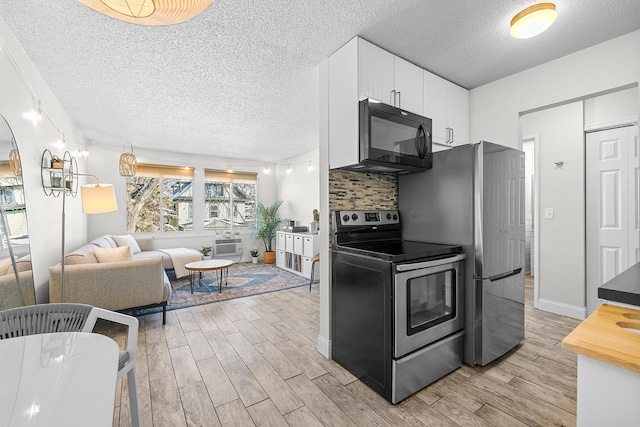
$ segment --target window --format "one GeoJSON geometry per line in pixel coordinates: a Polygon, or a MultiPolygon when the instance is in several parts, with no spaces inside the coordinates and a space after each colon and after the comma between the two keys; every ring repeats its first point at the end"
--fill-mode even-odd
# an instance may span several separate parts
{"type": "Polygon", "coordinates": [[[127,179],[127,232],[170,232],[191,229],[193,222],[192,216],[193,192],[193,170],[184,168],[144,164],[138,164],[136,176],[127,179]]]}
{"type": "Polygon", "coordinates": [[[214,170],[205,170],[205,211],[209,214],[204,219],[204,230],[227,230],[250,229],[256,226],[255,208],[256,204],[257,174],[241,172],[229,172],[214,170]]]}

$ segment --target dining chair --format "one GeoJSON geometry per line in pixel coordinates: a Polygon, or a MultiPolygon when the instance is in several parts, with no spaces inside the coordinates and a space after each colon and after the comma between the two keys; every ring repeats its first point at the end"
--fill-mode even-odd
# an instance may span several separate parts
{"type": "Polygon", "coordinates": [[[317,254],[312,258],[311,271],[309,286],[309,291],[311,291],[311,286],[314,281],[314,268],[316,263],[320,261],[320,254],[317,254]]]}
{"type": "Polygon", "coordinates": [[[84,304],[68,303],[51,303],[26,306],[0,311],[0,339],[5,339],[22,336],[58,332],[92,332],[98,319],[102,319],[128,326],[128,332],[126,349],[121,351],[119,355],[117,379],[121,379],[126,372],[128,385],[132,427],[137,427],[141,425],[136,370],[136,364],[138,321],[135,317],[84,304]]]}

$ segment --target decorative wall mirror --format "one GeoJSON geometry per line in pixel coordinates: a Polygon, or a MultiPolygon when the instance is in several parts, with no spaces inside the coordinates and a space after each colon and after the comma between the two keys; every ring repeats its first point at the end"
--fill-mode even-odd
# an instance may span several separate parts
{"type": "Polygon", "coordinates": [[[31,263],[26,207],[22,178],[22,170],[20,158],[16,142],[12,132],[4,117],[0,116],[0,283],[0,310],[26,305],[35,304],[35,294],[31,263]]]}

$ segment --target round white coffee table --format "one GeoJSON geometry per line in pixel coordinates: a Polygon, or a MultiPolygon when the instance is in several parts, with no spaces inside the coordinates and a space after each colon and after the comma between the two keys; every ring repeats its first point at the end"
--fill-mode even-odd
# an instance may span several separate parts
{"type": "Polygon", "coordinates": [[[216,271],[216,275],[218,282],[218,290],[219,294],[221,291],[223,275],[225,276],[225,286],[227,285],[228,273],[228,267],[232,265],[233,261],[221,259],[217,259],[213,260],[205,260],[192,262],[185,264],[185,269],[190,272],[190,278],[191,294],[193,294],[193,286],[196,273],[199,273],[199,285],[201,285],[202,277],[202,273],[205,271],[216,271]]]}

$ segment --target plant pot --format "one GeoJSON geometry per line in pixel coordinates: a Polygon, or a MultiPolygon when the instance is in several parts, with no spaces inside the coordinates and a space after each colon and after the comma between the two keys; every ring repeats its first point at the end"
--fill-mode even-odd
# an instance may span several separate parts
{"type": "Polygon", "coordinates": [[[265,264],[274,264],[275,262],[276,255],[274,251],[265,251],[263,254],[265,264]]]}
{"type": "Polygon", "coordinates": [[[63,162],[51,162],[51,167],[54,169],[62,169],[64,164],[63,162]]]}
{"type": "Polygon", "coordinates": [[[50,180],[51,184],[51,187],[59,188],[62,187],[62,177],[58,176],[52,176],[50,180]]]}
{"type": "Polygon", "coordinates": [[[252,257],[252,262],[253,264],[257,264],[258,262],[258,257],[252,257]]]}

